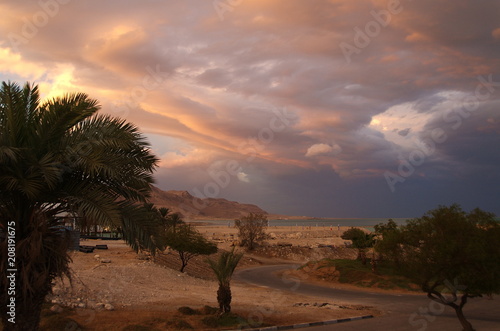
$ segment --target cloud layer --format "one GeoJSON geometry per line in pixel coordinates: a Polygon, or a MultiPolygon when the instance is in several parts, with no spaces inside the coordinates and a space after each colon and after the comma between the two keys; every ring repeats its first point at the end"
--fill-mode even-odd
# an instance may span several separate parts
{"type": "Polygon", "coordinates": [[[221,197],[258,204],[269,212],[344,217],[415,217],[440,204],[459,202],[466,208],[477,207],[500,213],[496,197],[500,196],[499,154],[500,130],[499,106],[500,98],[500,3],[492,1],[434,0],[408,1],[361,0],[193,1],[92,1],[47,0],[39,2],[19,1],[0,4],[4,18],[0,23],[0,73],[2,80],[38,82],[47,97],[70,91],[83,91],[100,100],[104,111],[128,119],[138,125],[149,137],[154,150],[163,159],[157,174],[158,185],[164,189],[185,189],[194,194],[221,197]]]}

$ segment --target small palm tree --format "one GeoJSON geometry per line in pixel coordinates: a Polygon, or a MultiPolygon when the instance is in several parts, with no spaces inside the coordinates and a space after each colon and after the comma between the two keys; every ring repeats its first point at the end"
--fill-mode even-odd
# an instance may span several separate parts
{"type": "Polygon", "coordinates": [[[207,261],[211,268],[214,272],[217,278],[219,283],[219,287],[217,293],[217,300],[219,304],[219,308],[220,314],[229,313],[231,310],[231,302],[232,298],[231,294],[230,283],[231,278],[236,267],[244,253],[234,253],[234,246],[231,251],[222,253],[216,262],[207,258],[207,261]]]}
{"type": "Polygon", "coordinates": [[[97,114],[100,107],[97,101],[82,93],[70,94],[41,103],[37,86],[28,84],[22,87],[14,83],[3,82],[0,87],[0,276],[0,311],[4,330],[38,330],[42,304],[46,295],[50,292],[54,278],[69,274],[69,256],[67,252],[68,243],[63,228],[65,215],[74,215],[79,219],[86,219],[101,226],[121,227],[126,241],[136,250],[142,246],[154,252],[158,247],[155,237],[158,233],[158,222],[143,205],[150,193],[153,180],[152,174],[159,160],[150,152],[149,146],[136,127],[122,119],[97,114]],[[16,304],[16,324],[8,322],[7,305],[14,297],[16,304]],[[15,294],[8,294],[11,284],[5,276],[10,268],[15,274],[15,294]],[[15,248],[15,260],[6,258],[13,244],[15,248]]]}

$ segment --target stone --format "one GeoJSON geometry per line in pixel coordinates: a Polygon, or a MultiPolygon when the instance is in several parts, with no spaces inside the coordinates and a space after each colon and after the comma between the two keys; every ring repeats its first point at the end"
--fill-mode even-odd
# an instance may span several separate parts
{"type": "Polygon", "coordinates": [[[103,263],[111,263],[111,260],[109,259],[101,259],[100,262],[103,263]]]}
{"type": "Polygon", "coordinates": [[[104,310],[105,309],[109,311],[113,311],[114,310],[114,306],[108,303],[109,304],[105,304],[104,306],[104,310]]]}
{"type": "Polygon", "coordinates": [[[53,305],[50,309],[50,311],[57,313],[59,313],[63,312],[63,308],[57,304],[53,305]]]}

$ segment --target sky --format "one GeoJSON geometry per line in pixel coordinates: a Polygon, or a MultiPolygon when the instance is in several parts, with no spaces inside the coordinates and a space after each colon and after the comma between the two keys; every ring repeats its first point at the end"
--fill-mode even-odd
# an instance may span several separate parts
{"type": "Polygon", "coordinates": [[[320,217],[418,217],[439,205],[460,204],[466,211],[476,207],[500,214],[500,1],[431,0],[216,0],[212,1],[108,0],[42,0],[38,1],[4,1],[0,3],[0,81],[36,82],[47,99],[69,92],[83,92],[100,101],[102,112],[125,118],[140,128],[161,160],[155,175],[157,186],[165,190],[185,190],[199,197],[223,198],[256,205],[271,213],[320,217]]]}

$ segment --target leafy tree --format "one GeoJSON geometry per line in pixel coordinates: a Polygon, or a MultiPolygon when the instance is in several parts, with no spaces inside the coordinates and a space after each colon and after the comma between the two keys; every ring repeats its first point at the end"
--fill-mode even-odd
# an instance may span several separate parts
{"type": "Polygon", "coordinates": [[[379,259],[381,260],[385,257],[394,262],[398,267],[401,254],[401,249],[399,243],[400,234],[400,230],[397,224],[390,218],[387,223],[388,224],[380,223],[374,226],[374,233],[377,239],[374,248],[379,254],[379,259]]]}
{"type": "Polygon", "coordinates": [[[265,233],[265,229],[268,224],[267,216],[263,214],[255,213],[249,213],[248,215],[241,218],[235,221],[235,224],[238,229],[238,234],[240,242],[240,245],[248,248],[248,250],[253,250],[258,242],[265,240],[269,236],[265,233]]]}
{"type": "Polygon", "coordinates": [[[156,209],[157,212],[159,216],[160,221],[162,224],[165,230],[166,230],[171,227],[174,227],[181,224],[185,224],[182,218],[182,214],[177,212],[178,213],[170,213],[170,209],[163,207],[156,209]]]}
{"type": "Polygon", "coordinates": [[[194,257],[200,255],[209,255],[217,252],[217,246],[215,243],[208,240],[201,234],[189,225],[185,224],[181,224],[181,225],[169,228],[166,233],[165,244],[177,252],[181,261],[181,266],[180,271],[183,272],[189,261],[194,257]]]}
{"type": "Polygon", "coordinates": [[[463,308],[469,299],[500,292],[500,246],[497,241],[500,236],[500,224],[494,220],[494,214],[475,209],[468,213],[464,212],[459,205],[454,204],[448,207],[442,206],[428,212],[422,217],[411,220],[400,229],[398,244],[401,249],[399,266],[406,276],[418,283],[430,299],[453,308],[464,330],[473,330],[472,325],[466,319],[463,312],[463,308]]]}
{"type": "Polygon", "coordinates": [[[358,228],[351,227],[351,228],[345,231],[341,236],[342,239],[347,240],[351,240],[353,247],[358,249],[358,259],[361,260],[363,265],[366,265],[367,260],[366,253],[368,248],[373,247],[375,240],[375,234],[366,233],[362,230],[358,228]]]}
{"type": "Polygon", "coordinates": [[[232,296],[230,286],[230,281],[236,267],[240,260],[243,255],[242,253],[234,253],[234,246],[231,251],[222,253],[217,261],[207,259],[208,263],[214,272],[217,278],[219,283],[219,287],[217,293],[217,298],[219,305],[219,309],[221,314],[225,313],[229,313],[231,310],[231,306],[232,296]]]}
{"type": "Polygon", "coordinates": [[[148,144],[135,126],[121,119],[98,114],[98,102],[81,93],[70,94],[41,103],[38,86],[27,84],[22,87],[14,83],[2,83],[0,89],[0,275],[0,310],[4,330],[38,330],[42,303],[51,289],[53,279],[69,274],[68,241],[62,226],[64,214],[76,215],[80,219],[87,219],[104,226],[120,226],[124,232],[124,238],[136,251],[140,244],[154,253],[158,246],[154,239],[159,225],[142,206],[151,191],[152,175],[158,160],[150,151],[148,144]],[[11,297],[8,290],[10,284],[5,276],[8,269],[17,269],[15,273],[16,324],[8,322],[7,305],[11,297]],[[13,245],[16,254],[14,266],[10,264],[14,260],[8,260],[8,247],[13,245]]]}

